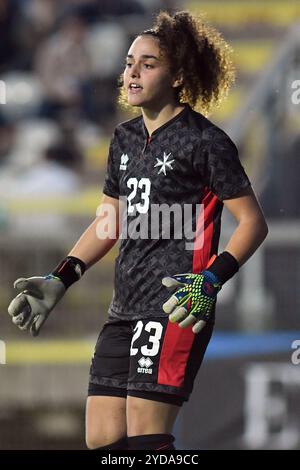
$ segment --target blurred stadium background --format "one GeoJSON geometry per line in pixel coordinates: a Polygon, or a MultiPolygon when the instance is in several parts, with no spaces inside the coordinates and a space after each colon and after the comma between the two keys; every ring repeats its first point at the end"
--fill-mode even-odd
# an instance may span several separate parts
{"type": "MultiPolygon", "coordinates": [[[[241,159],[251,178],[268,220],[270,233],[264,245],[220,294],[216,330],[197,382],[191,402],[183,407],[175,429],[179,449],[300,449],[300,367],[292,343],[300,338],[299,316],[300,306],[300,97],[296,90],[300,88],[300,1],[213,0],[209,1],[133,0],[0,0],[0,80],[6,85],[6,104],[0,104],[0,338],[6,345],[6,365],[0,363],[0,449],[84,449],[84,409],[90,359],[98,332],[106,317],[112,290],[114,252],[110,253],[72,289],[50,318],[41,336],[33,340],[12,325],[6,312],[8,303],[14,295],[13,282],[17,277],[46,274],[63,257],[93,218],[100,198],[111,131],[117,123],[131,117],[116,107],[117,77],[122,70],[124,55],[135,34],[151,24],[153,15],[159,10],[177,8],[204,12],[233,46],[238,78],[227,100],[210,118],[226,130],[238,144],[241,159]]],[[[233,220],[224,213],[223,244],[233,228],[233,220]]]]}

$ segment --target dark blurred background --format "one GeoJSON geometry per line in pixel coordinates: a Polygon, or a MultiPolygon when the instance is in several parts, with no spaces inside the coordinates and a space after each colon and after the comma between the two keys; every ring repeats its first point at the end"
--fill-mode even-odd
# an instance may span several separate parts
{"type": "MultiPolygon", "coordinates": [[[[159,10],[188,9],[193,12],[204,12],[233,47],[238,78],[227,99],[209,118],[228,132],[238,146],[241,158],[268,219],[270,234],[263,246],[220,294],[215,335],[208,350],[207,359],[199,375],[191,403],[184,406],[175,428],[178,448],[300,448],[300,367],[292,360],[293,342],[300,339],[299,315],[300,309],[300,104],[300,13],[300,1],[213,0],[209,1],[136,0],[0,0],[0,340],[6,343],[0,343],[0,449],[84,449],[84,409],[90,360],[98,333],[106,318],[112,290],[115,249],[87,274],[68,294],[50,317],[41,336],[33,340],[13,326],[6,312],[9,302],[14,295],[13,282],[17,277],[46,274],[63,258],[94,217],[100,200],[110,138],[116,124],[132,116],[116,105],[118,75],[122,72],[126,52],[135,35],[152,24],[153,17],[159,10]]],[[[223,247],[234,227],[233,219],[224,212],[222,236],[223,247]]]]}

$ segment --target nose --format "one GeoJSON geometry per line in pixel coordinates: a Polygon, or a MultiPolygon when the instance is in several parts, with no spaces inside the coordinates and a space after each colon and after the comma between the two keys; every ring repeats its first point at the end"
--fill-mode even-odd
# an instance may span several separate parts
{"type": "Polygon", "coordinates": [[[131,72],[130,76],[133,78],[138,77],[140,73],[139,71],[139,67],[138,64],[133,64],[130,70],[131,72]]]}

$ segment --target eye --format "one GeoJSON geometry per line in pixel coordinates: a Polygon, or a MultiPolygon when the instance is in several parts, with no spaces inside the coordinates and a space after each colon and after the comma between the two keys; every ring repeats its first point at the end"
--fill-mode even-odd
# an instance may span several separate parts
{"type": "Polygon", "coordinates": [[[153,65],[148,64],[144,64],[145,68],[148,69],[152,69],[153,67],[153,65]]]}

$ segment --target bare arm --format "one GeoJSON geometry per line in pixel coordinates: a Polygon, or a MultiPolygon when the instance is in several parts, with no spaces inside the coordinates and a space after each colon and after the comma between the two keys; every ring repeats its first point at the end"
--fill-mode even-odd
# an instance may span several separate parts
{"type": "MultiPolygon", "coordinates": [[[[78,273],[75,269],[75,266],[69,263],[65,258],[53,274],[55,275],[41,277],[21,278],[16,281],[14,286],[21,291],[12,301],[8,308],[9,314],[13,317],[12,320],[21,330],[29,330],[33,336],[37,336],[50,313],[63,296],[69,286],[79,279],[78,273]]],[[[102,258],[112,247],[116,242],[119,236],[119,200],[104,195],[98,210],[98,215],[94,221],[84,233],[69,254],[80,259],[89,267],[102,258]],[[108,229],[103,230],[104,226],[108,229]]]]}
{"type": "Polygon", "coordinates": [[[268,229],[263,213],[254,193],[252,188],[247,188],[239,197],[224,201],[224,204],[238,222],[238,225],[227,245],[225,249],[235,257],[240,266],[246,262],[257,249],[263,241],[267,235],[268,229]]]}
{"type": "Polygon", "coordinates": [[[119,200],[105,195],[104,194],[98,210],[98,215],[96,218],[83,234],[68,255],[73,256],[82,260],[86,265],[89,268],[103,257],[115,244],[119,236],[119,200]]]}

